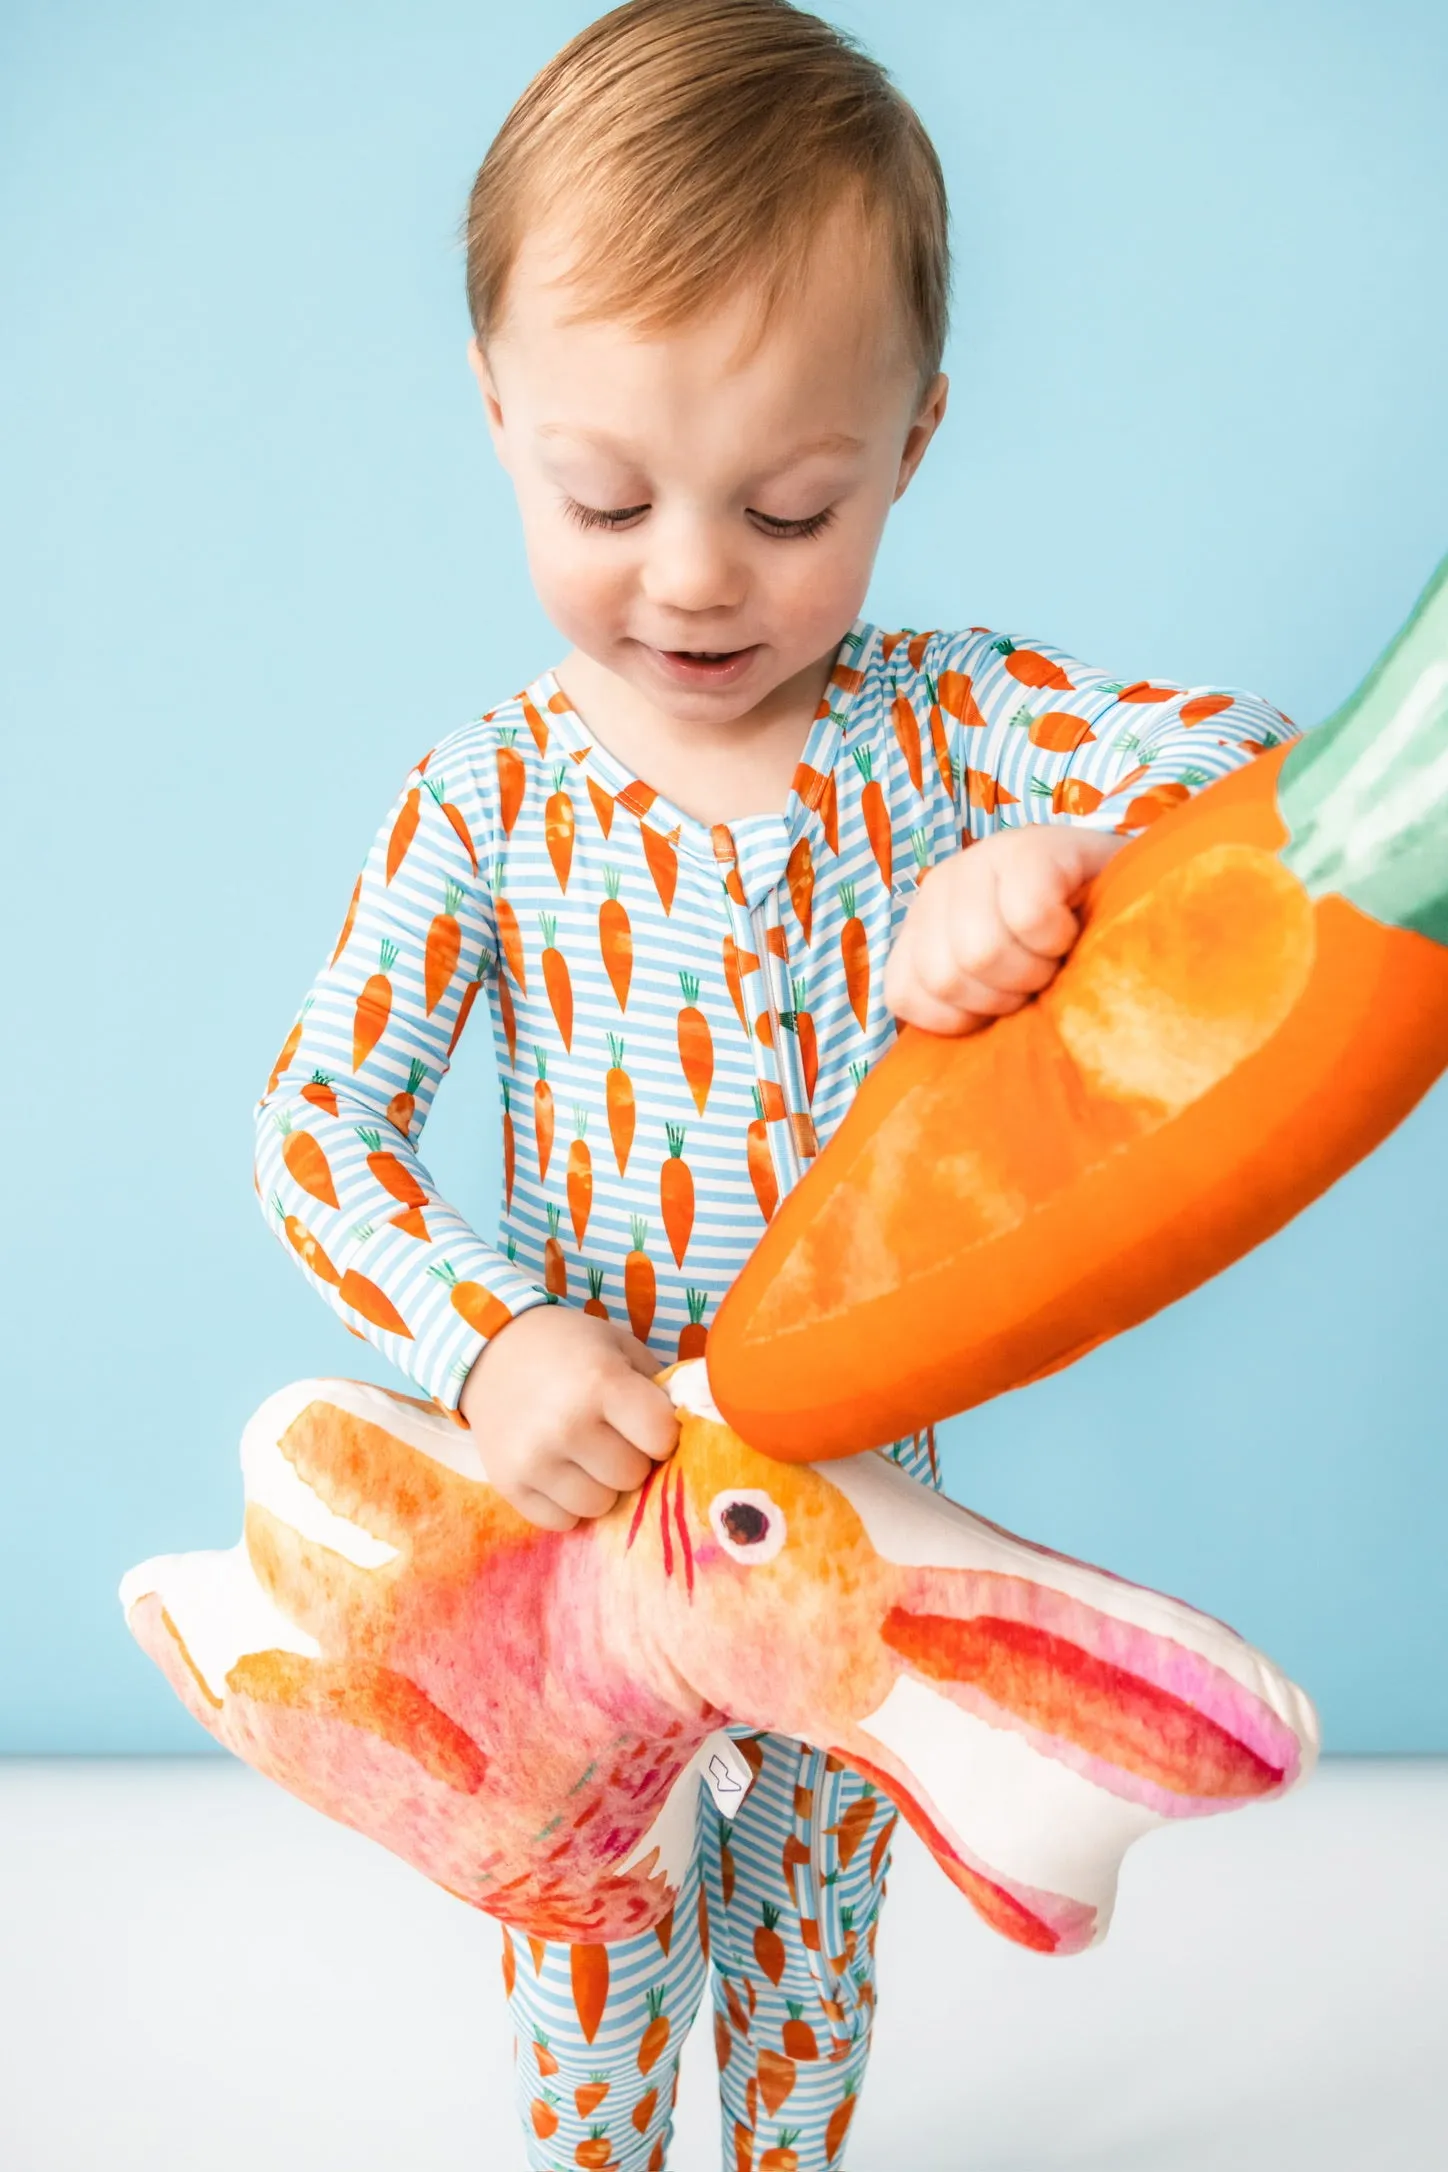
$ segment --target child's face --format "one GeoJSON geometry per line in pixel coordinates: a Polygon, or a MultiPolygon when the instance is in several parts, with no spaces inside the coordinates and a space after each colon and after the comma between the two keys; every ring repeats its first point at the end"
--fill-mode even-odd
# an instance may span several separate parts
{"type": "Polygon", "coordinates": [[[861,608],[882,529],[945,410],[947,379],[938,375],[923,398],[887,275],[862,278],[863,254],[854,224],[842,212],[821,235],[802,286],[786,300],[747,360],[738,353],[749,322],[745,296],[675,333],[645,341],[613,322],[561,324],[570,297],[556,281],[566,259],[557,237],[529,235],[510,281],[506,319],[484,354],[470,346],[497,451],[517,490],[532,578],[551,621],[579,650],[666,714],[718,724],[746,715],[834,650],[861,608]],[[732,652],[722,664],[689,663],[683,651],[732,652]]]}

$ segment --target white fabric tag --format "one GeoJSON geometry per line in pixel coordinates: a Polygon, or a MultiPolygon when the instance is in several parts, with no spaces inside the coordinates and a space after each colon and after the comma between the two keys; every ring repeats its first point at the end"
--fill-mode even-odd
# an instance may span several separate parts
{"type": "Polygon", "coordinates": [[[706,1738],[697,1754],[701,1774],[721,1815],[732,1820],[754,1780],[753,1770],[731,1737],[720,1730],[706,1738]]]}

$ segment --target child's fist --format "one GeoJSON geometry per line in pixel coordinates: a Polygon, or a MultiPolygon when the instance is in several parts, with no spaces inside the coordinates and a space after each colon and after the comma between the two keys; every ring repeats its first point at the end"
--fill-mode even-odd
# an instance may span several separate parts
{"type": "Polygon", "coordinates": [[[521,1313],[485,1347],[465,1381],[458,1407],[472,1429],[488,1481],[527,1521],[560,1532],[607,1513],[621,1494],[637,1490],[656,1461],[668,1458],[677,1442],[679,1419],[668,1393],[651,1379],[661,1362],[621,1326],[566,1306],[536,1306],[521,1313]]]}
{"type": "Polygon", "coordinates": [[[1091,880],[1126,840],[1119,836],[1082,828],[1034,825],[997,832],[934,866],[909,909],[887,963],[884,992],[888,1007],[901,1020],[939,1034],[964,1035],[1017,1008],[1049,983],[1080,932],[1075,909],[1091,880]]]}

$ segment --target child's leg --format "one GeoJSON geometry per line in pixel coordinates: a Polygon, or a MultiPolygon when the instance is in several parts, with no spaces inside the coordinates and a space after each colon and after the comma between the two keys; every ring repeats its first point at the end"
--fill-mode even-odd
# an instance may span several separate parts
{"type": "Polygon", "coordinates": [[[895,1821],[893,1806],[877,1796],[858,1777],[792,1739],[765,1736],[763,1765],[732,1827],[706,1809],[702,1852],[714,1967],[715,2031],[727,2172],[783,2171],[837,2172],[865,2070],[875,2005],[874,1941],[895,1821]]]}
{"type": "Polygon", "coordinates": [[[606,1946],[580,1947],[534,1940],[503,1927],[503,1966],[515,2036],[517,2095],[532,2172],[575,2172],[579,2165],[614,2172],[663,2172],[672,2125],[682,2044],[701,2000],[707,1964],[697,1849],[672,1915],[658,1929],[606,1946]]]}

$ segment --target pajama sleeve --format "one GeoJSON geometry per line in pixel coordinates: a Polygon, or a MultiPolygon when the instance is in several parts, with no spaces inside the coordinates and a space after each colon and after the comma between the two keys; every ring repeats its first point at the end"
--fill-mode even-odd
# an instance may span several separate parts
{"type": "Polygon", "coordinates": [[[263,1214],[310,1284],[348,1327],[372,1343],[444,1409],[455,1409],[467,1372],[493,1332],[520,1310],[549,1301],[547,1294],[476,1233],[440,1193],[418,1153],[417,1140],[469,1013],[496,981],[499,934],[487,877],[495,818],[491,797],[478,781],[494,768],[479,725],[439,745],[413,772],[381,827],[355,886],[338,943],[303,1003],[257,1109],[255,1183],[263,1214]]]}
{"type": "Polygon", "coordinates": [[[1064,821],[1123,834],[1135,833],[1200,789],[1298,732],[1288,718],[1259,696],[1245,691],[1114,679],[1054,646],[976,630],[936,636],[924,663],[950,727],[958,820],[964,840],[1033,821],[1064,821]]]}

